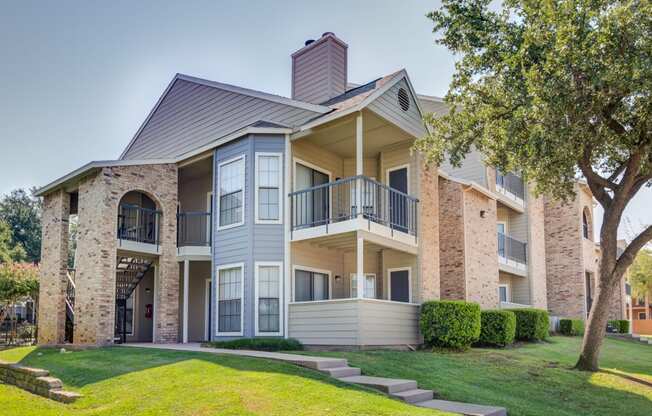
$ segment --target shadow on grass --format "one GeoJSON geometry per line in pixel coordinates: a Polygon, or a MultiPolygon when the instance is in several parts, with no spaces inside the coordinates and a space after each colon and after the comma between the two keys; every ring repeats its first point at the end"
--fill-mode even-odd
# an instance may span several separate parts
{"type": "MultiPolygon", "coordinates": [[[[19,363],[27,366],[47,369],[54,376],[61,379],[65,385],[75,389],[124,375],[191,360],[199,360],[242,372],[262,372],[280,374],[308,379],[342,388],[379,395],[383,395],[375,390],[342,382],[316,371],[291,364],[260,358],[216,354],[207,352],[197,352],[116,346],[61,353],[58,349],[44,348],[35,349],[21,359],[19,363]]],[[[214,369],[219,372],[219,366],[214,369]]]]}

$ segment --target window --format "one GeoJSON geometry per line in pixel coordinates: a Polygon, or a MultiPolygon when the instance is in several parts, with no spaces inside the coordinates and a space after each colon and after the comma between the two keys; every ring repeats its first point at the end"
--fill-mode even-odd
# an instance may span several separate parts
{"type": "MultiPolygon", "coordinates": [[[[365,274],[364,290],[363,297],[365,298],[376,299],[376,274],[365,274]]],[[[350,277],[351,285],[351,289],[350,293],[352,298],[357,298],[357,274],[351,274],[350,277]]]]}
{"type": "Polygon", "coordinates": [[[222,163],[218,166],[219,188],[218,210],[219,212],[219,227],[223,228],[240,225],[244,223],[244,199],[245,175],[244,171],[245,165],[245,159],[243,155],[235,159],[222,163]]]}
{"type": "Polygon", "coordinates": [[[509,302],[509,293],[508,286],[506,285],[499,285],[499,296],[500,302],[509,302]]]}
{"type": "Polygon", "coordinates": [[[256,263],[256,335],[280,335],[281,302],[282,272],[281,274],[282,263],[256,263]]]}
{"type": "Polygon", "coordinates": [[[639,316],[638,319],[641,320],[645,320],[646,318],[646,313],[644,312],[639,312],[639,316]]]}
{"type": "Polygon", "coordinates": [[[218,320],[217,331],[218,335],[242,335],[242,293],[243,287],[242,283],[243,277],[243,264],[220,266],[217,274],[218,282],[217,286],[218,310],[218,320]]]}
{"type": "Polygon", "coordinates": [[[317,189],[309,189],[329,183],[330,179],[330,173],[320,171],[315,168],[307,166],[299,162],[295,162],[295,191],[308,190],[293,197],[294,211],[294,223],[297,228],[317,226],[322,225],[328,222],[330,210],[330,192],[329,187],[321,187],[317,189]]]}
{"type": "Polygon", "coordinates": [[[282,207],[281,203],[282,161],[281,154],[277,153],[256,153],[256,221],[262,223],[280,223],[282,207]]]}
{"type": "Polygon", "coordinates": [[[329,299],[329,274],[321,272],[297,269],[295,272],[295,301],[299,302],[325,300],[329,299]]]}
{"type": "Polygon", "coordinates": [[[585,239],[589,239],[589,225],[587,215],[585,210],[582,215],[582,222],[583,232],[583,236],[585,239]]]}

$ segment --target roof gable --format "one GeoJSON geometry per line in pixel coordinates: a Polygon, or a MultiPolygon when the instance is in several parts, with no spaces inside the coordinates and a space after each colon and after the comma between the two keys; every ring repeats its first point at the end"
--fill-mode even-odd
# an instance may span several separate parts
{"type": "Polygon", "coordinates": [[[256,122],[262,121],[285,126],[298,126],[319,115],[330,110],[330,108],[301,102],[270,94],[177,74],[121,156],[121,159],[173,158],[201,147],[219,138],[256,122]]]}

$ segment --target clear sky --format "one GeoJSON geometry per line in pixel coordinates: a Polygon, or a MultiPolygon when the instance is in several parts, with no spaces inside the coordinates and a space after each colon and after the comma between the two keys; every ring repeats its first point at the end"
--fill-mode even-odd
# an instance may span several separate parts
{"type": "MultiPolygon", "coordinates": [[[[19,187],[41,186],[92,160],[117,159],[175,73],[182,73],[287,96],[290,92],[290,54],[301,47],[306,39],[319,37],[324,31],[331,31],[349,44],[349,81],[361,83],[405,67],[417,91],[429,95],[444,95],[454,69],[454,58],[445,48],[435,45],[430,22],[425,16],[428,11],[439,6],[439,1],[410,0],[406,1],[379,0],[277,1],[270,0],[226,1],[67,1],[47,2],[22,0],[4,3],[0,17],[0,194],[19,187]]],[[[652,221],[652,191],[646,189],[627,214],[635,230],[652,221]]]]}

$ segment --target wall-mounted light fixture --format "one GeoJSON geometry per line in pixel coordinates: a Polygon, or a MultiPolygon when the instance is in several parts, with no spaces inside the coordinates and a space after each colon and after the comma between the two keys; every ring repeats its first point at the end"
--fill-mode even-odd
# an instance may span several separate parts
{"type": "Polygon", "coordinates": [[[481,210],[480,212],[480,216],[481,218],[485,218],[486,216],[486,212],[485,210],[481,210]]]}
{"type": "Polygon", "coordinates": [[[339,282],[341,280],[341,276],[340,275],[336,275],[335,277],[335,281],[339,282]]]}

